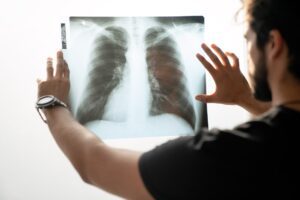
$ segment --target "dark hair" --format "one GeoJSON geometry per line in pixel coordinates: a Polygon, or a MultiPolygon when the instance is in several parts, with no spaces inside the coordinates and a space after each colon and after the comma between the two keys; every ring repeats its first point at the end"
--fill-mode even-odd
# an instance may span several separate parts
{"type": "Polygon", "coordinates": [[[257,46],[262,49],[269,40],[269,32],[275,29],[279,31],[284,39],[287,45],[289,50],[289,54],[290,62],[288,68],[290,72],[300,79],[300,41],[299,43],[300,35],[300,20],[299,22],[300,14],[300,10],[297,4],[299,3],[295,0],[244,0],[246,11],[249,18],[249,23],[251,28],[253,29],[257,36],[257,46]]]}

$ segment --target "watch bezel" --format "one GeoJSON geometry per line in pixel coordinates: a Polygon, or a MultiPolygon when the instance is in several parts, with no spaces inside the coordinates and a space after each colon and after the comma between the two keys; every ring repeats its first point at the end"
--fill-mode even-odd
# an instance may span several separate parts
{"type": "Polygon", "coordinates": [[[46,96],[41,96],[36,103],[37,107],[40,108],[45,108],[51,106],[53,106],[54,103],[55,105],[56,99],[53,95],[44,95],[46,96]],[[45,98],[49,98],[49,101],[45,103],[41,103],[41,101],[47,99],[45,98]]]}

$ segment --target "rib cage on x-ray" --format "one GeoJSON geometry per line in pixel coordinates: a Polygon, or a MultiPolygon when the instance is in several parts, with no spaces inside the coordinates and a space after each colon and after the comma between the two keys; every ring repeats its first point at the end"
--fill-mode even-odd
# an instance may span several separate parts
{"type": "MultiPolygon", "coordinates": [[[[195,126],[195,112],[192,103],[191,96],[186,85],[186,79],[180,53],[177,50],[177,46],[176,42],[170,33],[165,29],[159,26],[146,29],[144,33],[145,59],[147,65],[145,70],[148,74],[148,79],[150,87],[151,98],[150,105],[149,114],[154,116],[166,113],[174,114],[184,119],[194,128],[195,126]]],[[[119,85],[123,78],[124,74],[124,67],[131,67],[127,65],[126,51],[130,51],[128,43],[130,35],[121,27],[109,26],[100,34],[96,37],[93,43],[92,54],[89,65],[88,82],[83,95],[84,96],[77,110],[76,116],[80,123],[84,124],[96,120],[102,119],[105,111],[105,107],[113,90],[119,85]]]]}
{"type": "Polygon", "coordinates": [[[176,42],[168,32],[163,27],[154,27],[147,30],[145,37],[146,47],[146,59],[148,67],[148,75],[153,99],[150,111],[151,115],[156,115],[164,113],[172,113],[182,117],[194,128],[195,122],[195,114],[191,100],[191,96],[186,86],[186,78],[183,71],[184,69],[180,60],[180,55],[177,49],[176,42]]]}
{"type": "Polygon", "coordinates": [[[88,74],[88,83],[85,92],[84,98],[77,111],[76,116],[80,123],[84,124],[90,121],[101,119],[103,114],[104,114],[105,106],[111,93],[116,86],[120,83],[123,77],[123,73],[126,62],[126,58],[125,54],[127,50],[127,35],[125,29],[118,27],[107,27],[105,32],[96,37],[92,51],[91,61],[89,66],[90,70],[88,74]]]}

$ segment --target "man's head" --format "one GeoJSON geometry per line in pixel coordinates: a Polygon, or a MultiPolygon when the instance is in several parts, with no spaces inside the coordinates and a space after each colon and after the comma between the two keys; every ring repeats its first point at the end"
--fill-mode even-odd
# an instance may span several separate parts
{"type": "Polygon", "coordinates": [[[249,27],[246,37],[248,42],[248,48],[252,62],[255,67],[252,74],[255,95],[258,99],[265,100],[271,100],[272,96],[268,80],[268,75],[273,66],[267,66],[266,57],[266,46],[272,38],[272,31],[277,31],[280,35],[288,49],[288,55],[287,70],[296,78],[300,80],[300,48],[299,43],[300,33],[299,29],[300,25],[299,20],[300,10],[297,6],[297,1],[293,0],[244,0],[244,6],[249,27]]]}

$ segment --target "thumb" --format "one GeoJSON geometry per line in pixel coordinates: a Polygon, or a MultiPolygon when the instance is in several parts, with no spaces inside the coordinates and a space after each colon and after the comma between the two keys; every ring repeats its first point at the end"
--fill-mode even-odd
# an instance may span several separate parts
{"type": "Polygon", "coordinates": [[[199,94],[201,95],[197,95],[196,98],[195,96],[196,100],[206,103],[211,103],[215,102],[215,100],[214,95],[209,95],[199,94]]]}

